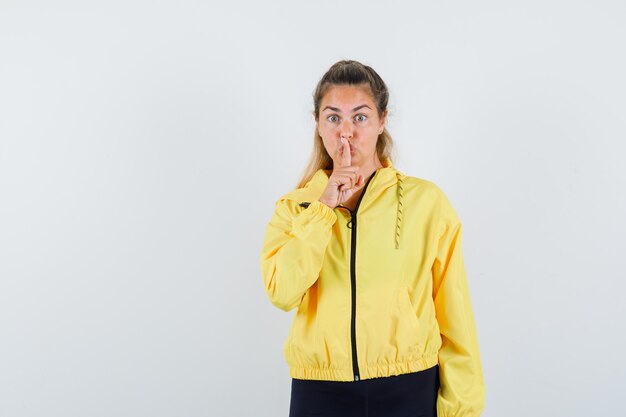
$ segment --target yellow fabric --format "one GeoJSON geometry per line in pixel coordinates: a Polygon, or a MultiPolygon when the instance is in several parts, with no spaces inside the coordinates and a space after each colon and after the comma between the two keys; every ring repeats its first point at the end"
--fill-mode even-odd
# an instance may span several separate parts
{"type": "Polygon", "coordinates": [[[340,381],[351,381],[396,375],[423,370],[439,364],[440,388],[437,404],[438,417],[473,417],[481,415],[484,405],[485,390],[475,324],[463,260],[461,223],[449,200],[439,187],[429,180],[403,175],[387,158],[367,183],[356,211],[356,222],[346,207],[330,208],[318,200],[326,186],[331,171],[319,169],[304,187],[289,192],[277,200],[274,213],[267,227],[260,258],[260,263],[265,290],[272,304],[286,312],[297,308],[283,350],[292,378],[340,381]]]}

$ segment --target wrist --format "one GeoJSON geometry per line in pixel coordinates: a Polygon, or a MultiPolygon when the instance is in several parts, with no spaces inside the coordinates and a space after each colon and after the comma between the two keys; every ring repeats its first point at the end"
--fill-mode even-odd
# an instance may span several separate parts
{"type": "Polygon", "coordinates": [[[334,209],[334,206],[331,204],[330,204],[326,201],[320,198],[320,199],[317,200],[319,201],[327,206],[332,209],[334,209]]]}

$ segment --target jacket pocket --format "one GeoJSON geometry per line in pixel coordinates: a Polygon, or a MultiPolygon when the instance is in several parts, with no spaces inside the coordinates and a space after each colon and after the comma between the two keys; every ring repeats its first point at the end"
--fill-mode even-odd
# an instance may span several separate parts
{"type": "Polygon", "coordinates": [[[299,307],[293,317],[288,339],[285,345],[287,362],[289,365],[297,367],[308,367],[313,366],[316,364],[311,361],[310,355],[311,351],[315,349],[311,344],[310,339],[303,333],[310,319],[306,312],[299,307]]]}
{"type": "Polygon", "coordinates": [[[403,286],[398,290],[397,299],[398,305],[406,331],[404,340],[398,340],[398,343],[404,345],[408,350],[410,356],[416,355],[420,350],[420,343],[419,339],[420,325],[415,309],[412,304],[409,291],[411,287],[403,286]]]}
{"type": "Polygon", "coordinates": [[[298,364],[294,357],[294,337],[295,321],[296,317],[294,316],[286,339],[283,344],[283,353],[287,363],[291,366],[297,366],[298,364]]]}

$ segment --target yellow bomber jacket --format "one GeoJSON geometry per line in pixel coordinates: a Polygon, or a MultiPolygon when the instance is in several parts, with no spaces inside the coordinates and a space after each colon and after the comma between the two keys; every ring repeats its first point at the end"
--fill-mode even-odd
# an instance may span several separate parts
{"type": "Polygon", "coordinates": [[[440,388],[437,403],[438,417],[478,417],[484,408],[485,390],[475,324],[463,260],[461,222],[446,195],[432,181],[404,175],[393,166],[390,159],[385,159],[366,183],[354,211],[340,205],[332,209],[319,201],[332,170],[318,170],[307,184],[284,195],[277,200],[272,218],[268,223],[260,257],[260,263],[265,291],[273,305],[285,311],[297,308],[289,333],[283,345],[283,353],[293,378],[340,381],[355,381],[420,371],[439,364],[440,388]]]}

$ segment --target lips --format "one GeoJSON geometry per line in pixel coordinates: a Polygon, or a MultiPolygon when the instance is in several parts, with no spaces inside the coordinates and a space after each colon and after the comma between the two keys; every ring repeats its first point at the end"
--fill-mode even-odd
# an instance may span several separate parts
{"type": "Polygon", "coordinates": [[[350,144],[348,144],[348,147],[351,154],[354,154],[356,152],[356,148],[355,148],[350,144]]]}

